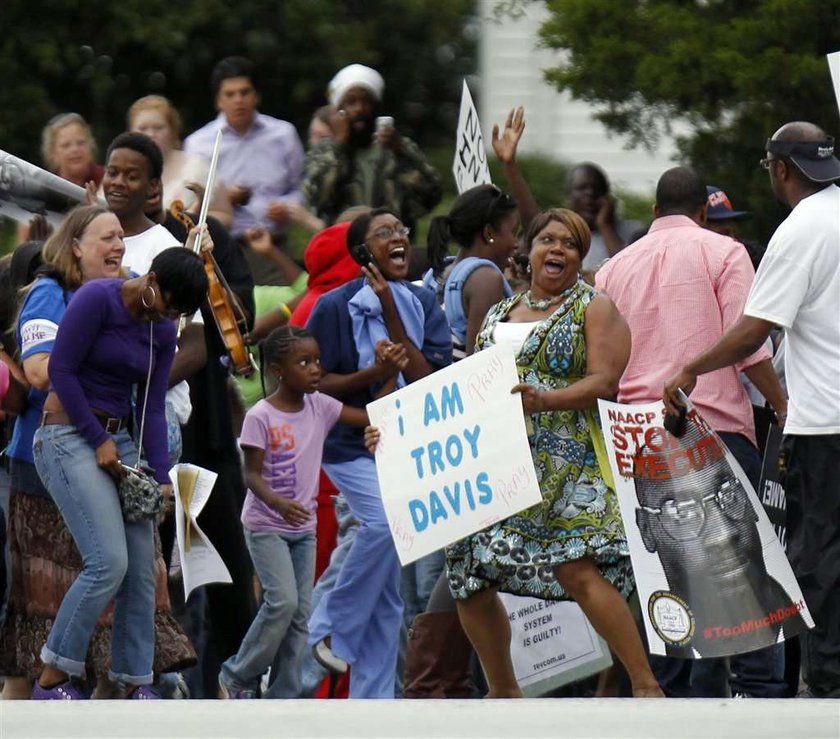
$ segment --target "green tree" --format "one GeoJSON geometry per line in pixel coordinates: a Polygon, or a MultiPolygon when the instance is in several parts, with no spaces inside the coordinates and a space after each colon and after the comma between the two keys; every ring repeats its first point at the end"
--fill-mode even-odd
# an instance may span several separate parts
{"type": "MultiPolygon", "coordinates": [[[[739,207],[747,205],[755,214],[749,236],[765,240],[786,213],[772,203],[767,177],[756,164],[764,154],[764,141],[785,121],[808,119],[831,133],[840,131],[838,113],[825,54],[840,49],[840,3],[806,0],[546,0],[551,16],[541,29],[541,40],[546,46],[567,52],[562,63],[546,72],[548,81],[597,107],[596,117],[612,130],[629,136],[631,144],[652,146],[676,117],[690,122],[694,132],[677,140],[684,161],[702,173],[708,182],[723,187],[739,207]]],[[[519,0],[506,3],[515,10],[519,0]]]]}
{"type": "Polygon", "coordinates": [[[470,33],[473,2],[461,0],[440,3],[427,0],[240,0],[235,5],[223,0],[125,0],[115,3],[69,3],[64,0],[3,0],[0,14],[5,29],[0,46],[0,148],[39,164],[39,132],[53,114],[76,110],[89,121],[102,147],[124,127],[127,107],[140,96],[154,92],[169,97],[180,110],[187,133],[215,115],[208,77],[214,64],[227,55],[240,54],[252,58],[259,67],[262,111],[292,121],[303,134],[313,110],[324,103],[327,81],[342,66],[355,61],[379,68],[386,80],[383,110],[395,116],[401,130],[427,145],[452,136],[457,119],[462,77],[475,71],[475,45],[470,33]]]}

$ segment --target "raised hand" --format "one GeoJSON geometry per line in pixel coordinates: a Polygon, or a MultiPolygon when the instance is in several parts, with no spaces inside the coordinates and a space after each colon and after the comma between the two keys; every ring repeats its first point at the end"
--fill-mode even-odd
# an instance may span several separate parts
{"type": "Polygon", "coordinates": [[[515,161],[518,144],[525,129],[524,106],[510,110],[506,120],[503,132],[499,135],[499,125],[493,125],[491,143],[499,161],[506,165],[515,161]]]}

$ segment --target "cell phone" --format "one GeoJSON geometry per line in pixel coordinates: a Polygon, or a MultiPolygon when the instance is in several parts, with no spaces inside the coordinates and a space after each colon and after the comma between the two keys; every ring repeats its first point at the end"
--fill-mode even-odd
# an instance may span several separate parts
{"type": "Polygon", "coordinates": [[[375,128],[376,132],[380,132],[384,128],[394,128],[394,118],[391,116],[378,116],[375,120],[375,128]]]}
{"type": "Polygon", "coordinates": [[[680,412],[678,416],[666,414],[664,420],[664,428],[674,436],[678,438],[682,437],[686,430],[687,423],[686,419],[687,409],[685,406],[680,406],[679,410],[680,412]]]}
{"type": "Polygon", "coordinates": [[[367,268],[371,264],[379,268],[379,267],[370,250],[366,244],[362,243],[351,248],[350,252],[353,259],[360,265],[367,268]]]}

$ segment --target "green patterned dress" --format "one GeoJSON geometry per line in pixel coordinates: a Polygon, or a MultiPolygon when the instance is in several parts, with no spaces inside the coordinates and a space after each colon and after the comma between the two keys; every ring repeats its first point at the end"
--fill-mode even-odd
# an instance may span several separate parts
{"type": "MultiPolygon", "coordinates": [[[[530,415],[529,441],[543,502],[447,547],[447,569],[450,588],[455,599],[464,599],[493,585],[508,593],[554,600],[569,599],[552,574],[555,566],[589,556],[604,575],[626,598],[634,588],[629,552],[616,496],[602,478],[591,435],[598,415],[591,411],[563,410],[530,415]]],[[[531,331],[516,358],[520,380],[545,390],[564,389],[586,374],[586,352],[583,315],[597,291],[580,281],[567,290],[554,312],[531,331]]],[[[493,345],[494,327],[505,318],[522,297],[518,295],[497,304],[490,310],[476,341],[478,351],[493,345]]]]}

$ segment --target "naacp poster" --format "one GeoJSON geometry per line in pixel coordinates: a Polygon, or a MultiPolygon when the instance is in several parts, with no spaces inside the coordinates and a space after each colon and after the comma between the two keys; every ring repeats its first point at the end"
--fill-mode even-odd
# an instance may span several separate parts
{"type": "Polygon", "coordinates": [[[747,652],[788,639],[812,627],[814,623],[778,538],[748,478],[729,451],[689,401],[683,429],[674,429],[675,435],[664,428],[663,403],[623,405],[600,400],[599,407],[605,440],[630,550],[651,653],[686,658],[711,658],[747,652]]]}
{"type": "Polygon", "coordinates": [[[511,656],[516,680],[526,697],[537,697],[548,693],[563,685],[594,675],[613,664],[608,645],[596,632],[577,603],[569,601],[551,601],[500,592],[501,601],[507,612],[511,631],[511,656]]]}
{"type": "Polygon", "coordinates": [[[380,438],[375,455],[382,500],[401,563],[405,565],[542,501],[527,439],[521,397],[509,391],[519,382],[511,347],[499,346],[484,350],[367,405],[371,424],[379,428],[380,438]]]}
{"type": "Polygon", "coordinates": [[[84,189],[62,178],[0,149],[0,216],[5,216],[25,225],[36,215],[44,215],[54,225],[60,223],[65,212],[84,201],[86,194],[84,189]]]}

